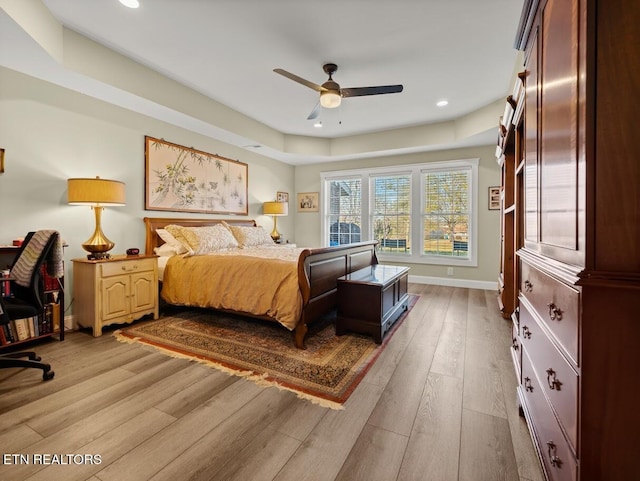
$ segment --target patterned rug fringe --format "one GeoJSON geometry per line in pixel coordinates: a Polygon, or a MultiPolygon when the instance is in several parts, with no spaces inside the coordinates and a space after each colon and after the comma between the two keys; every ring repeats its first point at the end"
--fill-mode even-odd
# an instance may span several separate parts
{"type": "Polygon", "coordinates": [[[262,387],[273,387],[295,393],[299,399],[304,399],[320,406],[336,410],[345,410],[341,404],[290,388],[272,380],[266,379],[269,375],[268,373],[261,374],[257,374],[251,371],[243,371],[230,368],[216,362],[193,355],[185,354],[150,343],[139,337],[132,337],[125,334],[120,329],[113,332],[113,336],[120,342],[131,344],[141,344],[152,348],[172,358],[185,359],[193,362],[197,362],[216,369],[229,375],[244,378],[262,387]]]}

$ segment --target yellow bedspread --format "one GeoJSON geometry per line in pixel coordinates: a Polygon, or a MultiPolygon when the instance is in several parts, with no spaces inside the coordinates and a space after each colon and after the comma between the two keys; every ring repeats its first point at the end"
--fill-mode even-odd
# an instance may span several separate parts
{"type": "Polygon", "coordinates": [[[241,249],[218,252],[214,254],[186,257],[174,256],[169,259],[165,268],[161,295],[164,300],[171,304],[234,310],[260,316],[268,316],[275,319],[290,330],[294,329],[301,315],[302,301],[298,283],[297,261],[302,248],[273,247],[241,249]]]}

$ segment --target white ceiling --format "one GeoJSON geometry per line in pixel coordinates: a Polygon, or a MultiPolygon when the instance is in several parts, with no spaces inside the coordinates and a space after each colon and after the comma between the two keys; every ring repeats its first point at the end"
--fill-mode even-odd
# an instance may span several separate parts
{"type": "MultiPolygon", "coordinates": [[[[61,24],[279,132],[299,136],[338,138],[385,130],[421,126],[460,118],[508,95],[518,54],[513,45],[523,0],[140,0],[140,9],[128,9],[115,0],[43,0],[44,4],[61,24]],[[402,83],[403,93],[344,99],[338,109],[322,109],[319,117],[324,126],[319,130],[306,118],[318,101],[318,93],[273,72],[277,66],[318,84],[327,80],[321,66],[328,62],[336,63],[340,68],[333,78],[344,88],[402,83]],[[436,102],[442,99],[450,101],[446,108],[437,107],[436,102]]],[[[496,136],[492,134],[472,140],[481,143],[496,136]]]]}

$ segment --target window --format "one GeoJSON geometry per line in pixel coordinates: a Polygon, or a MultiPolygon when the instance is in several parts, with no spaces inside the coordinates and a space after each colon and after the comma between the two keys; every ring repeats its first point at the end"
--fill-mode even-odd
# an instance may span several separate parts
{"type": "Polygon", "coordinates": [[[469,252],[468,243],[470,217],[469,212],[470,198],[469,200],[470,169],[455,169],[442,171],[427,171],[422,174],[423,188],[424,208],[422,213],[424,230],[423,243],[425,255],[468,257],[469,252]]]}
{"type": "Polygon", "coordinates": [[[325,222],[329,227],[329,240],[328,244],[330,246],[350,243],[355,242],[360,242],[361,238],[361,204],[362,200],[361,189],[362,182],[360,178],[329,180],[326,189],[328,201],[328,208],[325,216],[326,220],[325,222]]]}
{"type": "Polygon", "coordinates": [[[477,266],[477,208],[476,204],[477,192],[478,158],[457,161],[437,162],[382,168],[321,173],[324,200],[322,207],[323,220],[322,233],[325,245],[335,245],[373,239],[379,240],[378,255],[382,260],[398,259],[404,262],[473,266],[477,266]]]}
{"type": "Polygon", "coordinates": [[[379,240],[379,251],[391,253],[410,253],[411,246],[411,174],[402,174],[400,175],[389,175],[371,176],[372,208],[371,212],[372,216],[371,224],[373,231],[373,238],[379,240]]]}

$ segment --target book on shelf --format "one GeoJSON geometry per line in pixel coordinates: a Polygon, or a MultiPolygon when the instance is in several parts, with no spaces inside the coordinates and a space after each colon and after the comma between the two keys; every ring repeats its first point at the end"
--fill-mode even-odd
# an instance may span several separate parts
{"type": "Polygon", "coordinates": [[[16,341],[15,340],[12,323],[11,322],[9,323],[4,325],[3,327],[5,332],[5,336],[7,340],[8,343],[12,343],[16,341]]]}
{"type": "Polygon", "coordinates": [[[60,289],[59,279],[51,276],[47,272],[47,266],[45,262],[41,267],[41,271],[43,282],[45,292],[46,291],[55,291],[60,289]]]}
{"type": "Polygon", "coordinates": [[[22,341],[30,338],[29,329],[29,322],[30,322],[29,318],[25,318],[19,319],[12,321],[14,325],[18,342],[19,341],[22,341]]]}
{"type": "Polygon", "coordinates": [[[51,304],[52,308],[52,317],[51,332],[56,332],[60,330],[60,325],[61,307],[59,303],[53,303],[51,304]]]}

